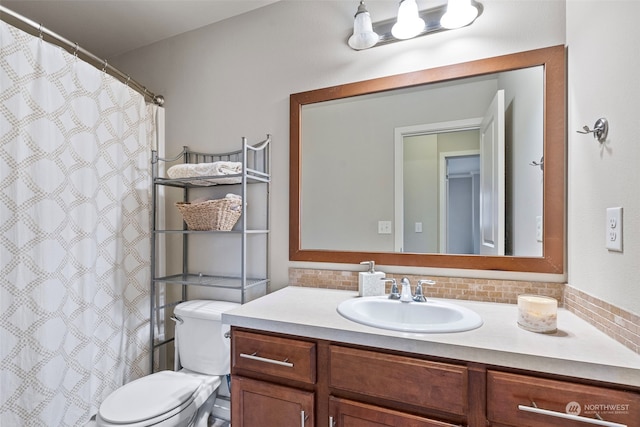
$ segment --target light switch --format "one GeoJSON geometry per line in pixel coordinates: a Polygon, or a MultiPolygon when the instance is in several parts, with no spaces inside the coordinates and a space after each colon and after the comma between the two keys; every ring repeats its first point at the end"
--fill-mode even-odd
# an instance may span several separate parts
{"type": "Polygon", "coordinates": [[[538,242],[542,242],[543,240],[543,220],[542,216],[536,216],[536,241],[538,242]]]}
{"type": "Polygon", "coordinates": [[[392,229],[392,222],[390,221],[378,221],[378,234],[391,234],[392,232],[391,227],[392,229]]]}

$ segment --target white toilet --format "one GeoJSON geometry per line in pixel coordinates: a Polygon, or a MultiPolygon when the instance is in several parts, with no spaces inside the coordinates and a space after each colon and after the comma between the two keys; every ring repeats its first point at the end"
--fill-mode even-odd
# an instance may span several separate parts
{"type": "Polygon", "coordinates": [[[230,371],[230,340],[224,336],[229,327],[221,323],[221,314],[239,305],[229,302],[202,300],[194,300],[181,303],[175,307],[174,314],[177,320],[175,335],[175,341],[177,365],[183,367],[178,371],[161,371],[133,381],[121,387],[109,395],[100,406],[96,419],[96,426],[117,427],[206,427],[209,416],[213,409],[217,394],[218,387],[230,371]]]}

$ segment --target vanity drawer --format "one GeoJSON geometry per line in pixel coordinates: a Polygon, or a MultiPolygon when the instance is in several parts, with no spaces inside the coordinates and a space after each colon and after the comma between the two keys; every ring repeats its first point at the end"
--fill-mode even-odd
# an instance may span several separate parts
{"type": "Polygon", "coordinates": [[[459,424],[452,424],[398,411],[340,398],[329,397],[329,407],[330,419],[334,421],[330,426],[351,427],[387,427],[391,426],[404,427],[459,427],[459,424]]]}
{"type": "MultiPolygon", "coordinates": [[[[542,427],[560,426],[565,427],[582,427],[599,424],[592,422],[599,416],[606,421],[630,427],[639,425],[640,415],[640,395],[635,393],[563,381],[544,379],[531,376],[513,374],[489,370],[487,374],[487,414],[491,426],[542,427]]],[[[609,426],[613,424],[601,423],[600,425],[609,426]]]]}
{"type": "Polygon", "coordinates": [[[332,388],[431,409],[464,416],[467,412],[467,390],[468,376],[466,367],[449,364],[427,361],[415,358],[375,352],[332,345],[330,349],[330,373],[329,384],[332,388]]]}
{"type": "Polygon", "coordinates": [[[316,343],[294,339],[271,336],[241,331],[233,331],[232,338],[232,373],[237,369],[244,371],[246,376],[249,371],[312,384],[316,382],[316,343]]]}

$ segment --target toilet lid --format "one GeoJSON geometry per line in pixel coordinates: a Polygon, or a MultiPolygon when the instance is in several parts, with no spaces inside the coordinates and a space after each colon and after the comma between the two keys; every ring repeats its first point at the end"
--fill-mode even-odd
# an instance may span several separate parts
{"type": "Polygon", "coordinates": [[[164,414],[180,406],[189,404],[193,398],[194,393],[203,382],[197,378],[174,371],[162,371],[157,373],[135,380],[121,387],[108,396],[101,405],[99,411],[101,418],[108,422],[115,423],[132,423],[147,420],[164,414]]]}

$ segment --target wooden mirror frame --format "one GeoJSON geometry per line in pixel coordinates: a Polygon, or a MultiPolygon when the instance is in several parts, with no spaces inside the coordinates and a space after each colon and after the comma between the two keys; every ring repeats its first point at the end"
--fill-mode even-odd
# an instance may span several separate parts
{"type": "Polygon", "coordinates": [[[304,92],[290,95],[290,192],[289,261],[303,261],[359,264],[363,260],[372,260],[381,265],[529,272],[563,274],[565,255],[565,168],[566,76],[565,47],[561,45],[551,47],[396,75],[304,92]],[[403,88],[542,65],[544,72],[544,121],[543,228],[543,257],[494,256],[408,253],[319,250],[301,248],[301,111],[303,106],[314,103],[403,88]]]}

